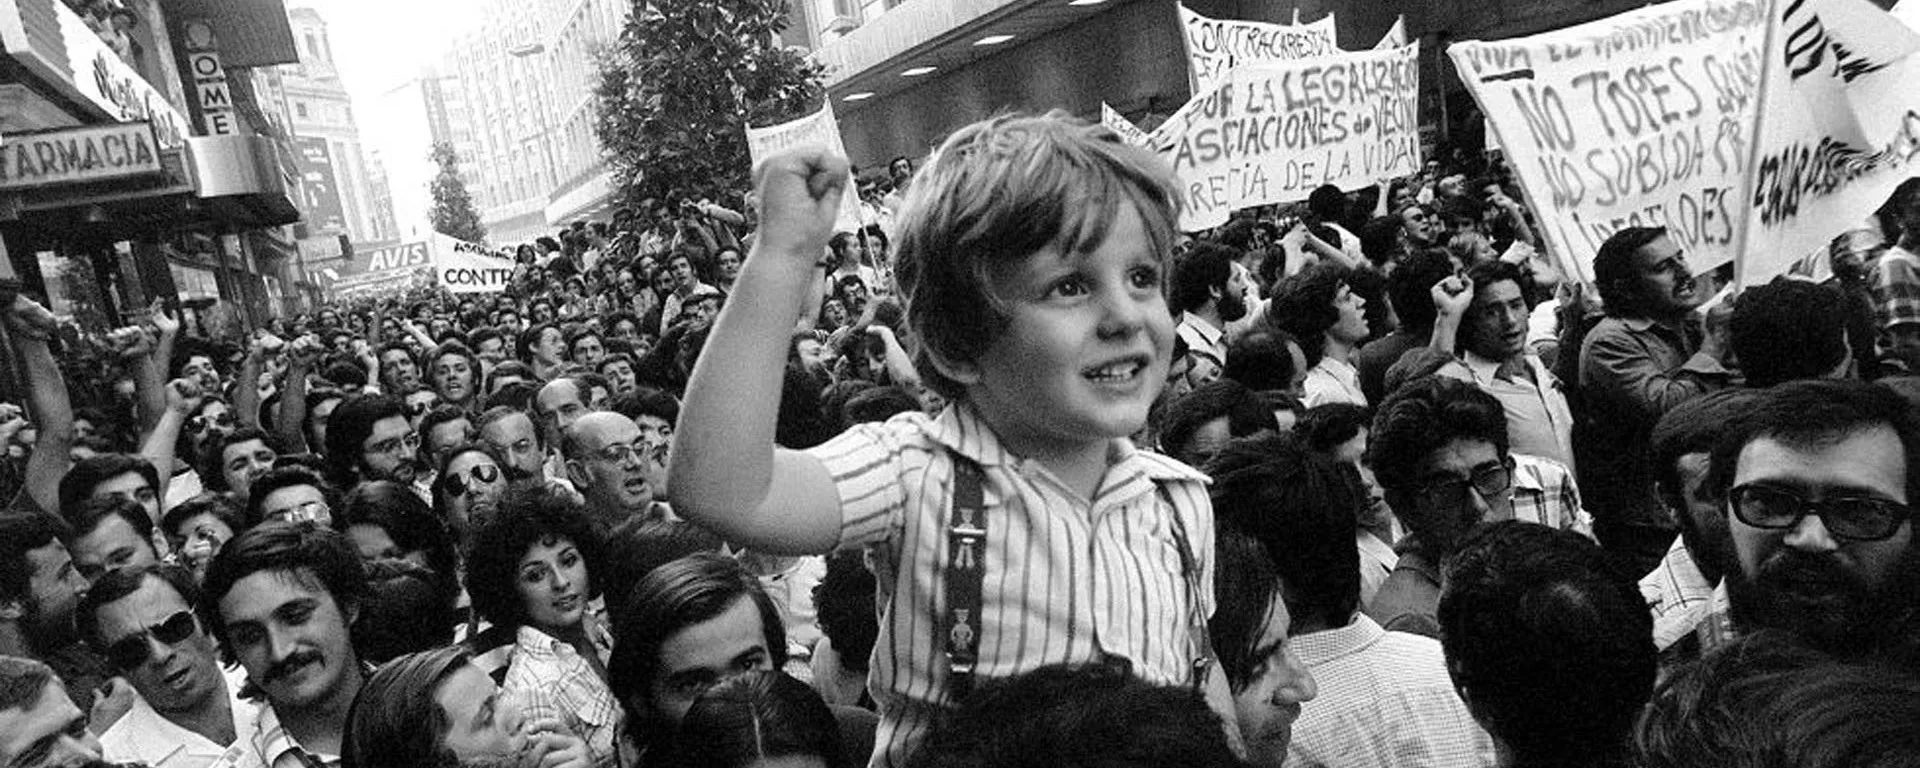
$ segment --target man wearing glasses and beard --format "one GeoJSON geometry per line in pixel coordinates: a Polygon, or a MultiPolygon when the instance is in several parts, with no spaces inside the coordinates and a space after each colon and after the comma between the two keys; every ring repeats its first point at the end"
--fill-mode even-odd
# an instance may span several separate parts
{"type": "Polygon", "coordinates": [[[1909,665],[1920,659],[1920,554],[1913,545],[1912,502],[1920,475],[1913,470],[1920,455],[1920,426],[1905,400],[1886,388],[1854,381],[1800,381],[1766,389],[1753,410],[1719,441],[1711,457],[1709,481],[1722,493],[1737,566],[1725,576],[1732,622],[1741,635],[1764,629],[1782,631],[1815,648],[1849,661],[1880,657],[1909,665]]]}

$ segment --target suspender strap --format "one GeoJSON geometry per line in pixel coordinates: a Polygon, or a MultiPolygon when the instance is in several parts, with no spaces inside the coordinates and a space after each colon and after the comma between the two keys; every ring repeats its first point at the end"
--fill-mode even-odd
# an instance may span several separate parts
{"type": "Polygon", "coordinates": [[[948,562],[944,582],[947,611],[945,625],[947,644],[950,702],[958,702],[971,692],[974,682],[974,670],[979,656],[981,611],[983,602],[984,546],[987,531],[984,510],[982,469],[973,461],[954,455],[955,471],[950,523],[948,530],[948,562]]]}
{"type": "Polygon", "coordinates": [[[1208,672],[1217,659],[1212,646],[1199,582],[1203,575],[1195,560],[1195,555],[1185,523],[1163,486],[1160,494],[1166,504],[1180,557],[1183,581],[1187,589],[1189,604],[1188,626],[1189,640],[1194,652],[1190,683],[1195,690],[1203,690],[1208,672]]]}
{"type": "MultiPolygon", "coordinates": [[[[973,690],[980,643],[987,516],[984,509],[983,472],[979,464],[955,454],[955,471],[951,512],[948,528],[948,557],[944,583],[947,610],[943,627],[947,643],[949,702],[958,703],[973,690]]],[[[1163,487],[1159,492],[1171,521],[1189,602],[1187,621],[1189,640],[1194,655],[1190,683],[1200,689],[1215,661],[1199,582],[1203,575],[1197,565],[1191,539],[1178,509],[1163,487]]]]}

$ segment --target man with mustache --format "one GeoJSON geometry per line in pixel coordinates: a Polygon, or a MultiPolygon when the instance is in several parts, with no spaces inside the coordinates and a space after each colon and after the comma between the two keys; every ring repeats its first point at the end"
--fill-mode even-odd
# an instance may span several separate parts
{"type": "Polygon", "coordinates": [[[1613,558],[1620,575],[1637,578],[1655,567],[1678,532],[1654,489],[1654,469],[1649,448],[1651,430],[1665,412],[1686,401],[1727,385],[1730,371],[1723,365],[1730,352],[1729,305],[1724,302],[1708,314],[1703,331],[1690,322],[1691,314],[1708,297],[1695,280],[1681,247],[1660,227],[1629,227],[1613,234],[1600,248],[1593,264],[1596,284],[1607,315],[1586,333],[1579,350],[1579,393],[1586,407],[1576,447],[1581,486],[1588,489],[1599,541],[1613,558]]]}
{"type": "Polygon", "coordinates": [[[1920,457],[1920,424],[1903,398],[1884,388],[1857,381],[1792,382],[1766,391],[1752,413],[1717,444],[1711,458],[1709,478],[1724,499],[1737,567],[1726,575],[1731,617],[1737,631],[1782,630],[1819,649],[1847,659],[1914,651],[1920,599],[1920,552],[1914,547],[1911,503],[1920,479],[1914,464],[1920,457]]]}
{"type": "Polygon", "coordinates": [[[198,611],[227,655],[245,669],[249,686],[264,694],[265,704],[246,738],[237,741],[214,765],[224,768],[314,768],[338,766],[347,713],[366,673],[348,633],[368,588],[360,559],[344,534],[306,524],[265,523],[234,537],[213,560],[203,585],[198,611]]]}

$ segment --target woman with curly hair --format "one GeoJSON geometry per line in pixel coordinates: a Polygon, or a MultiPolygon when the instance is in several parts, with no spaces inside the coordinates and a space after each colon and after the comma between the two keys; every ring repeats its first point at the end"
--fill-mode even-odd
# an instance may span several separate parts
{"type": "Polygon", "coordinates": [[[539,487],[509,494],[500,513],[473,520],[472,537],[466,553],[466,585],[474,611],[501,631],[510,629],[514,635],[500,697],[534,718],[558,718],[586,739],[595,766],[611,766],[617,761],[616,735],[624,715],[607,682],[606,664],[612,650],[611,635],[590,605],[599,594],[594,576],[603,570],[601,540],[582,506],[569,497],[539,487]]]}

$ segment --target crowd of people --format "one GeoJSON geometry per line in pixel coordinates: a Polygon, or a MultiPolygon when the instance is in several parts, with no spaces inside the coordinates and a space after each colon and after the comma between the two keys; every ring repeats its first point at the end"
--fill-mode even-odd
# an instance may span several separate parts
{"type": "Polygon", "coordinates": [[[313,768],[705,766],[1913,766],[1920,760],[1920,556],[1910,509],[1920,480],[1920,179],[1835,241],[1824,281],[1793,276],[1724,293],[1725,271],[1693,274],[1676,237],[1659,228],[1623,228],[1599,248],[1589,289],[1546,253],[1499,160],[1457,155],[1370,190],[1318,189],[1305,204],[1247,210],[1208,233],[1176,231],[1180,194],[1160,161],[1098,127],[1057,115],[1000,117],[960,129],[930,156],[862,175],[820,151],[792,150],[761,165],[750,205],[670,196],[518,248],[511,287],[496,295],[414,290],[275,319],[239,339],[209,338],[157,303],[142,324],[92,336],[64,326],[29,296],[11,297],[3,322],[26,402],[0,406],[11,510],[0,514],[0,765],[313,768]],[[842,190],[856,185],[866,227],[835,231],[842,190]]]}

